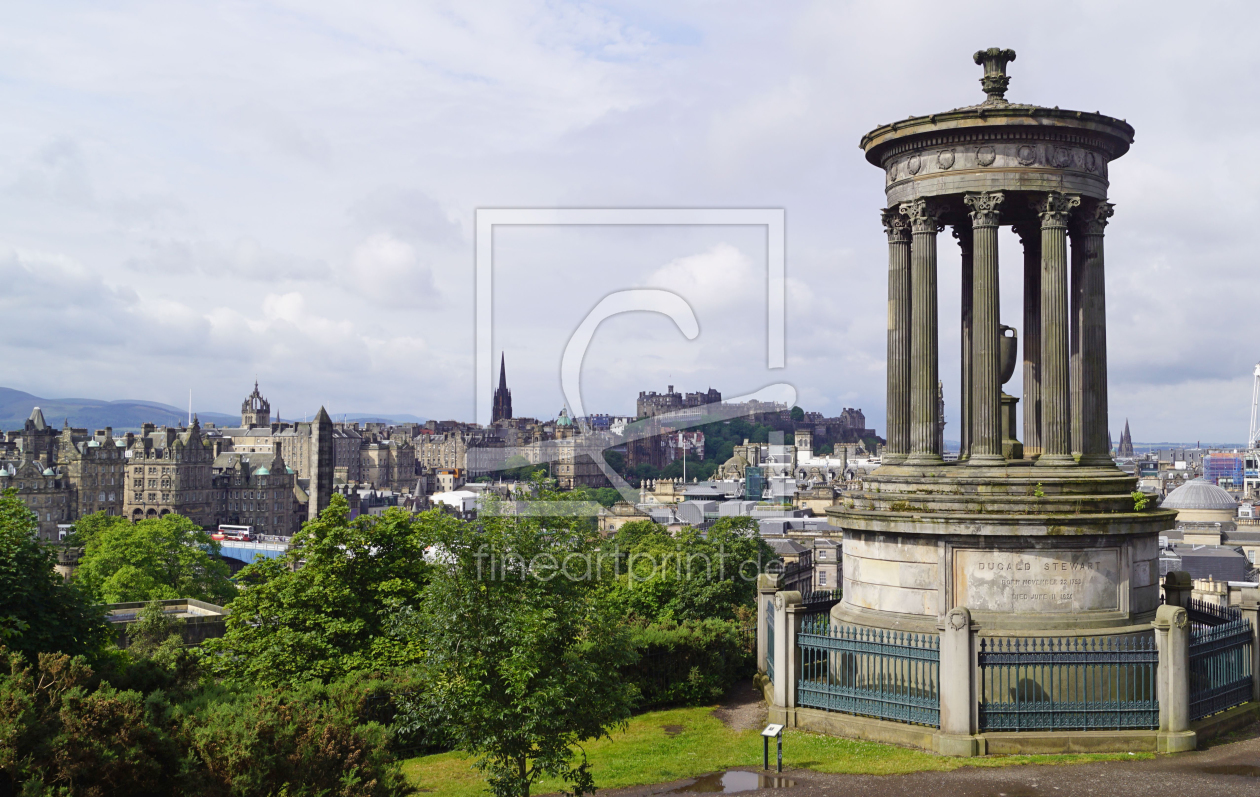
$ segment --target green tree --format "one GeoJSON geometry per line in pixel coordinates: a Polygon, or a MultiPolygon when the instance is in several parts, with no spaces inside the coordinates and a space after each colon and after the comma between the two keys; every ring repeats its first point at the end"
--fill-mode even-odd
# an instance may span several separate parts
{"type": "Polygon", "coordinates": [[[802,422],[805,418],[805,413],[803,409],[798,406],[793,406],[790,411],[790,417],[793,422],[802,422]]]}
{"type": "Polygon", "coordinates": [[[218,559],[219,545],[209,534],[181,515],[170,514],[160,518],[148,519],[136,523],[106,524],[88,540],[74,579],[102,602],[108,603],[188,598],[223,604],[235,597],[236,591],[229,579],[230,571],[226,563],[218,559]]]}
{"type": "Polygon", "coordinates": [[[416,607],[431,570],[425,559],[429,538],[457,521],[441,512],[429,512],[417,517],[400,509],[350,520],[348,503],[341,495],[333,495],[329,507],[294,536],[287,554],[277,559],[261,559],[243,569],[238,579],[249,586],[233,603],[225,636],[202,644],[219,674],[237,676],[262,684],[289,683],[312,678],[329,681],[351,672],[415,664],[423,656],[424,642],[402,637],[392,631],[393,617],[416,607]]]}
{"type": "Polygon", "coordinates": [[[84,547],[90,541],[109,531],[129,524],[128,520],[120,516],[107,514],[103,510],[85,516],[74,522],[71,533],[64,542],[69,546],[84,547]]]}
{"type": "Polygon", "coordinates": [[[628,718],[636,690],[612,674],[634,658],[624,624],[596,578],[597,536],[586,522],[488,517],[478,527],[464,522],[443,528],[439,543],[443,567],[436,568],[412,627],[429,649],[421,667],[431,691],[424,702],[412,705],[412,714],[446,726],[456,747],[476,757],[496,797],[528,797],[533,784],[546,775],[565,779],[573,794],[591,793],[595,788],[581,743],[604,736],[628,718]]]}
{"type": "Polygon", "coordinates": [[[93,654],[105,645],[109,634],[100,609],[94,606],[87,595],[75,585],[67,584],[55,570],[55,549],[40,542],[35,517],[11,488],[0,495],[0,643],[32,660],[40,653],[61,651],[72,655],[93,654]]]}
{"type": "Polygon", "coordinates": [[[724,517],[703,533],[687,526],[675,535],[651,521],[637,521],[624,525],[612,539],[612,549],[621,561],[615,569],[618,575],[611,589],[614,598],[628,616],[647,623],[692,621],[706,619],[735,620],[754,603],[757,577],[776,557],[758,533],[755,521],[747,517],[724,517]]]}

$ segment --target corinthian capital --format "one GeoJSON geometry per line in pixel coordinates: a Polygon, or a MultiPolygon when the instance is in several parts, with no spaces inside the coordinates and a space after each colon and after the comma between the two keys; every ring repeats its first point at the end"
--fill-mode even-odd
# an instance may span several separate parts
{"type": "Polygon", "coordinates": [[[881,209],[881,220],[888,238],[889,243],[907,243],[910,239],[910,224],[909,219],[902,215],[896,207],[881,209]]]}
{"type": "Polygon", "coordinates": [[[1038,223],[1026,219],[1012,225],[1012,228],[1019,238],[1025,250],[1031,249],[1039,249],[1041,244],[1041,228],[1038,223]]]}
{"type": "Polygon", "coordinates": [[[1102,236],[1109,219],[1114,213],[1114,204],[1103,201],[1098,201],[1085,206],[1077,215],[1078,232],[1085,235],[1093,235],[1102,236]]]}
{"type": "Polygon", "coordinates": [[[935,233],[943,229],[943,224],[939,221],[940,209],[936,204],[925,199],[919,199],[902,203],[899,207],[900,213],[904,215],[909,219],[912,231],[916,233],[935,233]]]}
{"type": "Polygon", "coordinates": [[[1082,203],[1079,195],[1064,194],[1052,191],[1033,201],[1034,208],[1041,220],[1043,228],[1048,227],[1066,227],[1072,211],[1082,203]]]}
{"type": "Polygon", "coordinates": [[[973,226],[997,226],[999,222],[999,208],[1004,200],[1004,194],[1000,192],[982,192],[978,193],[967,193],[964,197],[964,203],[971,208],[970,216],[972,220],[973,226]]]}

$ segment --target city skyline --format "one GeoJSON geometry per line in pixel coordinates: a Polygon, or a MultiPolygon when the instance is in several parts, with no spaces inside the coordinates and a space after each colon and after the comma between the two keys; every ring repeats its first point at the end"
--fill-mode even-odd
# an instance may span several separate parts
{"type": "MultiPolygon", "coordinates": [[[[934,6],[791,4],[774,8],[614,4],[565,9],[375,7],[347,12],[311,7],[69,13],[33,8],[11,21],[0,55],[9,120],[0,130],[0,263],[11,287],[3,304],[12,322],[0,348],[10,374],[4,386],[43,396],[152,400],[182,407],[191,386],[197,406],[224,413],[256,374],[285,417],[329,410],[473,420],[473,212],[480,207],[775,207],[787,217],[787,369],[765,369],[764,234],[756,229],[506,230],[496,232],[496,352],[507,355],[516,414],[552,418],[560,409],[559,357],[568,333],[608,290],[647,286],[675,290],[694,305],[702,334],[688,342],[666,320],[640,315],[609,320],[591,343],[584,374],[585,403],[595,411],[628,414],[640,389],[718,390],[734,396],[780,380],[797,386],[800,406],[830,415],[858,406],[884,431],[884,238],[873,208],[883,185],[855,145],[869,124],[949,102],[965,106],[981,97],[969,51],[998,41],[1022,53],[1011,69],[1011,100],[1105,109],[1135,124],[1138,139],[1114,173],[1116,215],[1108,285],[1133,310],[1110,317],[1111,431],[1116,440],[1127,416],[1140,439],[1240,439],[1246,430],[1251,367],[1260,356],[1223,319],[1246,319],[1247,219],[1258,200],[1246,191],[1256,133],[1238,93],[1260,66],[1242,32],[1125,4],[1077,9],[1084,25],[1014,32],[975,4],[919,30],[896,22],[934,6]],[[884,56],[890,30],[904,46],[896,59],[884,56]],[[1207,131],[1195,120],[1231,108],[1207,131]]],[[[948,435],[958,427],[958,329],[945,322],[940,343],[948,435]]],[[[1009,269],[1002,274],[1003,321],[1018,326],[1019,280],[1009,269]]],[[[940,317],[955,317],[959,298],[944,279],[940,317]]],[[[1018,244],[1002,235],[1002,262],[1015,263],[1018,244]]],[[[941,270],[955,270],[956,250],[944,243],[941,270]]]]}

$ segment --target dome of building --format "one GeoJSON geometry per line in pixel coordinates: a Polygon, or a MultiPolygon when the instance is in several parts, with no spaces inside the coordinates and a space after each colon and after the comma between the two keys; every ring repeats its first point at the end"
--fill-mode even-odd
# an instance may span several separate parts
{"type": "Polygon", "coordinates": [[[1161,508],[1178,510],[1178,522],[1222,522],[1234,520],[1237,513],[1237,501],[1225,490],[1200,478],[1188,482],[1169,493],[1161,504],[1161,508]]]}
{"type": "Polygon", "coordinates": [[[1164,508],[1195,510],[1236,510],[1238,505],[1236,500],[1225,490],[1199,477],[1170,492],[1160,505],[1164,508]]]}

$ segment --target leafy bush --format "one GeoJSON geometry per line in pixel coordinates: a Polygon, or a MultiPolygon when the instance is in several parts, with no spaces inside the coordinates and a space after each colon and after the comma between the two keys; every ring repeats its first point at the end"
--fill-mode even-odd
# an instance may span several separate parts
{"type": "Polygon", "coordinates": [[[639,660],[622,669],[622,676],[638,688],[641,696],[638,708],[642,709],[681,704],[705,704],[719,699],[737,682],[753,675],[755,655],[746,626],[734,621],[707,619],[652,624],[635,629],[632,639],[639,660]]]}
{"type": "Polygon", "coordinates": [[[100,679],[83,658],[43,652],[32,666],[22,656],[0,649],[0,656],[8,660],[8,672],[0,675],[0,793],[99,795],[313,795],[369,797],[409,793],[399,765],[389,751],[389,731],[377,722],[361,722],[358,690],[351,684],[326,686],[315,682],[290,690],[257,690],[247,687],[207,686],[176,704],[160,689],[146,695],[136,690],[120,690],[100,679]]]}

